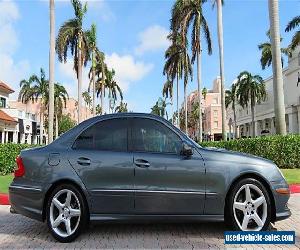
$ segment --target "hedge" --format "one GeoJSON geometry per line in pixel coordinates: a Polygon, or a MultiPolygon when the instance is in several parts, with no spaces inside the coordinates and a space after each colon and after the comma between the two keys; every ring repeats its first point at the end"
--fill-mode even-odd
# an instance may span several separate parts
{"type": "Polygon", "coordinates": [[[0,144],[0,175],[4,175],[7,174],[12,173],[16,166],[15,161],[16,157],[19,155],[21,150],[27,148],[36,146],[37,145],[19,144],[6,143],[4,144],[0,144]]]}
{"type": "Polygon", "coordinates": [[[228,150],[237,151],[251,154],[272,160],[280,168],[300,168],[300,135],[288,135],[284,136],[276,135],[274,136],[268,136],[253,138],[242,139],[226,141],[206,142],[199,143],[205,147],[213,147],[224,148],[228,150]]]}
{"type": "MultiPolygon", "coordinates": [[[[230,150],[242,152],[251,154],[263,157],[271,160],[277,164],[281,168],[300,168],[300,135],[294,135],[280,136],[269,136],[254,138],[234,140],[227,141],[209,142],[205,142],[199,143],[205,147],[213,147],[224,148],[230,150]]],[[[0,175],[4,175],[13,172],[15,165],[15,159],[22,149],[31,147],[35,147],[37,145],[19,144],[0,144],[0,175]]]]}

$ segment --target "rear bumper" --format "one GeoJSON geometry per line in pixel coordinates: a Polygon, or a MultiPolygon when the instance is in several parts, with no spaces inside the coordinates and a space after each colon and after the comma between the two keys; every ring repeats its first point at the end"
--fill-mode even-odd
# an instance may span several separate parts
{"type": "Polygon", "coordinates": [[[9,188],[9,198],[11,206],[10,211],[13,213],[17,213],[36,220],[42,221],[43,219],[42,213],[43,211],[43,201],[44,195],[41,189],[37,187],[33,187],[18,185],[11,185],[9,188]]]}

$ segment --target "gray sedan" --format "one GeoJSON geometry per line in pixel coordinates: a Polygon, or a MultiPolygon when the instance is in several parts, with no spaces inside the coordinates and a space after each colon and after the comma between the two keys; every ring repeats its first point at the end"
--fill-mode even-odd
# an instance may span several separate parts
{"type": "Polygon", "coordinates": [[[52,143],[44,147],[23,150],[17,160],[18,167],[15,173],[15,177],[9,189],[9,194],[12,213],[18,213],[42,221],[46,221],[54,238],[62,242],[69,242],[75,239],[89,222],[98,221],[139,221],[143,222],[156,221],[226,221],[234,230],[267,230],[270,223],[287,218],[291,213],[287,206],[289,195],[288,185],[277,166],[273,162],[258,157],[219,149],[201,147],[166,120],[151,114],[123,113],[95,117],[83,122],[60,137],[52,143]]]}

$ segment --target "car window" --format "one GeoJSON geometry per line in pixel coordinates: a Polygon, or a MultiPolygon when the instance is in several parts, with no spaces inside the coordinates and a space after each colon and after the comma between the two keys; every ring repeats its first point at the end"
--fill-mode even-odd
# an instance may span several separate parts
{"type": "Polygon", "coordinates": [[[132,142],[132,146],[134,151],[145,152],[170,153],[179,154],[182,147],[182,143],[180,137],[170,129],[168,127],[157,121],[149,119],[137,118],[133,118],[132,142]]]}
{"type": "Polygon", "coordinates": [[[73,148],[78,149],[91,149],[98,150],[121,151],[127,151],[127,119],[117,118],[119,119],[112,119],[99,122],[85,130],[77,139],[74,144],[73,148]]]}

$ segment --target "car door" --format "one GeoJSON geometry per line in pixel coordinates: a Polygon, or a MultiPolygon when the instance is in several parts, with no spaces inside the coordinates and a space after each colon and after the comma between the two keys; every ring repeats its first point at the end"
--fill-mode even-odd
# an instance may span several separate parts
{"type": "Polygon", "coordinates": [[[130,146],[134,154],[135,174],[134,180],[135,196],[135,209],[137,214],[203,214],[205,195],[205,167],[201,156],[195,149],[192,156],[188,157],[181,155],[182,144],[182,140],[176,132],[158,120],[147,118],[134,118],[130,121],[132,126],[131,137],[131,142],[130,146]]]}
{"type": "Polygon", "coordinates": [[[116,118],[98,122],[84,131],[77,138],[70,153],[69,160],[72,165],[82,180],[86,187],[92,198],[92,209],[91,213],[96,214],[126,214],[133,213],[134,207],[133,177],[134,177],[133,155],[128,150],[128,125],[127,118],[116,118]]]}

